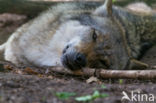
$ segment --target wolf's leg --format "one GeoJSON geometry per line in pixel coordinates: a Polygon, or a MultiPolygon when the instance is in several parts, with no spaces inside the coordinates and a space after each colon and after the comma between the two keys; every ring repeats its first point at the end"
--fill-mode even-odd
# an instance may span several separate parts
{"type": "Polygon", "coordinates": [[[129,69],[142,69],[140,70],[147,69],[156,69],[156,67],[155,66],[151,66],[143,62],[139,61],[135,59],[132,59],[130,60],[129,69]]]}

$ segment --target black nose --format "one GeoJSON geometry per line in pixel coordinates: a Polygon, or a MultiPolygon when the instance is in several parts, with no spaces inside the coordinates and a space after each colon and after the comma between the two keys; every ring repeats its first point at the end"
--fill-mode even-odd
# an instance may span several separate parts
{"type": "Polygon", "coordinates": [[[86,58],[84,54],[74,52],[70,53],[72,52],[63,54],[62,58],[61,59],[63,65],[68,68],[72,70],[77,70],[83,68],[81,67],[85,67],[86,63],[86,58]]]}
{"type": "Polygon", "coordinates": [[[86,59],[85,61],[85,56],[83,54],[77,53],[77,54],[74,59],[75,64],[80,65],[84,67],[85,65],[86,59]]]}

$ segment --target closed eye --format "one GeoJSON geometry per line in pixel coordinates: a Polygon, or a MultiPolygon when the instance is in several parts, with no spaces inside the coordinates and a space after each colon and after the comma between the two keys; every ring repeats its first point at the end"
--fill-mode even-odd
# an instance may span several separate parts
{"type": "Polygon", "coordinates": [[[93,41],[96,41],[97,37],[97,34],[95,30],[94,30],[92,35],[93,41]]]}

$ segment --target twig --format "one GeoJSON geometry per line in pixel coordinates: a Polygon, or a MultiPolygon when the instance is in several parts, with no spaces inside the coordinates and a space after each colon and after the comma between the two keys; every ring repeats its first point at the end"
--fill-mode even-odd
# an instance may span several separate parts
{"type": "MultiPolygon", "coordinates": [[[[61,67],[46,67],[45,68],[37,68],[38,69],[46,71],[46,69],[44,69],[47,68],[48,69],[48,73],[54,72],[62,74],[71,75],[79,76],[88,77],[94,76],[105,79],[111,78],[114,79],[156,79],[156,69],[148,70],[111,70],[97,69],[85,68],[81,70],[77,71],[71,71],[65,68],[61,67]]],[[[1,68],[4,65],[10,65],[13,69],[17,67],[11,63],[6,61],[4,62],[0,61],[1,68]]]]}
{"type": "Polygon", "coordinates": [[[117,79],[122,79],[120,78],[125,79],[156,79],[156,70],[110,70],[96,69],[92,69],[86,68],[81,71],[77,71],[73,72],[61,67],[57,67],[53,68],[50,68],[50,72],[51,71],[64,74],[73,75],[84,76],[88,77],[93,76],[97,76],[104,79],[112,78],[117,79]]]}

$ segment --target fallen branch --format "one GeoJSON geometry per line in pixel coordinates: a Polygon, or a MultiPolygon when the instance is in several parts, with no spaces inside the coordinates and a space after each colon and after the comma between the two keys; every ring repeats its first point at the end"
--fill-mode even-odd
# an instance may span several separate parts
{"type": "MultiPolygon", "coordinates": [[[[36,73],[38,72],[40,75],[40,71],[43,74],[50,74],[54,72],[54,73],[58,73],[66,75],[70,75],[79,76],[88,77],[95,76],[100,78],[107,79],[111,78],[112,79],[156,79],[156,70],[111,70],[97,69],[85,68],[81,70],[77,71],[73,71],[75,72],[69,70],[62,67],[45,67],[44,69],[42,68],[36,68],[30,67],[31,69],[29,71],[31,72],[32,71],[36,73]],[[46,68],[48,69],[45,69],[46,68]]],[[[27,67],[21,67],[23,68],[17,67],[13,64],[9,62],[5,61],[5,62],[0,61],[0,68],[2,68],[4,64],[4,69],[13,70],[17,68],[20,70],[25,71],[23,72],[28,71],[28,69],[27,67]]]]}
{"type": "Polygon", "coordinates": [[[104,79],[112,78],[113,79],[156,79],[156,70],[108,70],[96,69],[92,69],[86,68],[81,71],[79,71],[73,72],[61,67],[56,67],[54,68],[50,68],[50,71],[56,72],[58,73],[71,75],[84,76],[88,77],[92,76],[96,76],[104,79]]]}

